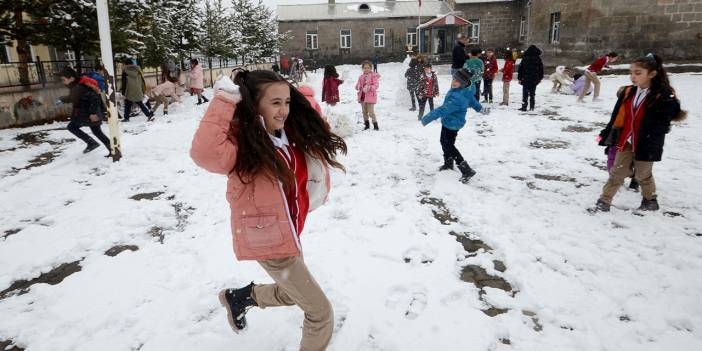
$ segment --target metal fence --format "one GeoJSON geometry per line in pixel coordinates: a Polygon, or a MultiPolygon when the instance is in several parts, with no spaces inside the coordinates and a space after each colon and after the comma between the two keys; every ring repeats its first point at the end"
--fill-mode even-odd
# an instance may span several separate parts
{"type": "Polygon", "coordinates": [[[82,66],[83,71],[90,70],[94,68],[97,63],[95,60],[52,61],[42,61],[38,56],[34,62],[12,62],[0,64],[0,88],[22,86],[40,85],[44,86],[48,83],[56,82],[60,81],[60,74],[63,69],[68,66],[74,67],[82,66]]]}
{"type": "MultiPolygon", "coordinates": [[[[44,86],[49,83],[60,82],[60,72],[65,68],[69,66],[75,68],[80,66],[83,72],[87,72],[93,69],[99,64],[99,60],[43,61],[38,57],[32,62],[12,62],[0,64],[0,88],[39,85],[44,86]]],[[[258,65],[245,62],[237,58],[233,59],[223,58],[217,57],[213,58],[199,57],[192,57],[197,59],[200,65],[205,69],[216,69],[233,68],[239,66],[244,66],[249,68],[257,67],[258,65]]],[[[159,77],[162,71],[161,67],[147,67],[142,69],[145,76],[153,77],[151,76],[159,77]]],[[[115,77],[118,81],[121,78],[122,64],[117,64],[115,68],[115,77]]],[[[184,71],[190,71],[190,58],[184,61],[184,71]]],[[[263,64],[270,64],[276,62],[277,58],[272,57],[264,60],[263,64]]]]}

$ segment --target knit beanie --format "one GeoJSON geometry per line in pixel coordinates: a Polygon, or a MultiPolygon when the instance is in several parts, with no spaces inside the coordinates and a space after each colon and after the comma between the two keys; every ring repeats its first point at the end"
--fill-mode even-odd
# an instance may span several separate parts
{"type": "Polygon", "coordinates": [[[453,75],[453,79],[457,80],[461,85],[462,88],[469,87],[471,83],[472,73],[465,69],[461,68],[456,71],[453,75]]]}

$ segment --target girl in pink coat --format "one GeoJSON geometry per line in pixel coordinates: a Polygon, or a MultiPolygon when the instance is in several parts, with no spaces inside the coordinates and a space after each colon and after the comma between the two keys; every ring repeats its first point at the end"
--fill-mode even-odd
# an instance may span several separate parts
{"type": "Polygon", "coordinates": [[[261,308],[297,305],[306,313],[300,350],[324,350],[331,339],[334,321],[331,304],[305,264],[299,237],[303,230],[308,212],[318,207],[325,201],[329,188],[328,166],[344,169],[335,157],[339,152],[346,153],[347,147],[343,140],[334,134],[302,94],[279,75],[270,70],[244,71],[235,76],[235,86],[228,77],[222,77],[215,85],[216,94],[195,134],[190,153],[195,163],[206,170],[228,176],[226,197],[231,207],[231,222],[234,251],[238,260],[256,260],[273,280],[273,284],[253,284],[237,289],[223,289],[218,296],[227,312],[229,324],[236,333],[246,327],[245,313],[255,305],[261,308]]]}
{"type": "Polygon", "coordinates": [[[191,95],[197,94],[198,98],[198,102],[197,105],[208,102],[209,101],[202,93],[204,89],[204,83],[203,72],[202,68],[199,64],[197,59],[191,59],[190,84],[191,95]]]}
{"type": "Polygon", "coordinates": [[[379,130],[378,124],[374,110],[374,106],[377,101],[377,90],[379,86],[379,80],[380,76],[378,73],[372,72],[373,67],[370,61],[363,61],[362,66],[363,72],[357,81],[355,88],[357,90],[358,102],[361,103],[364,122],[365,125],[364,130],[368,130],[370,127],[369,118],[371,118],[373,122],[374,130],[379,130]]]}

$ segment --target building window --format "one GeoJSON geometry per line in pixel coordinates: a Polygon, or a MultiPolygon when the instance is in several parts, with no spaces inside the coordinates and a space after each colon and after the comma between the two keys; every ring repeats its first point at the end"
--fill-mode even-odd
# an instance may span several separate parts
{"type": "Polygon", "coordinates": [[[351,30],[349,29],[342,29],[340,32],[340,47],[346,49],[350,49],[352,45],[352,39],[351,30]]]}
{"type": "Polygon", "coordinates": [[[0,63],[9,63],[11,55],[10,57],[9,47],[7,46],[7,42],[4,36],[5,35],[0,35],[0,63]]]}
{"type": "Polygon", "coordinates": [[[521,41],[525,41],[527,36],[527,25],[526,16],[521,16],[520,25],[520,31],[519,40],[521,41]]]}
{"type": "Polygon", "coordinates": [[[470,43],[479,43],[480,27],[480,19],[469,19],[469,21],[472,25],[469,32],[470,36],[470,43]]]}
{"type": "Polygon", "coordinates": [[[374,47],[385,47],[385,29],[383,28],[378,28],[374,29],[374,47]]]}
{"type": "Polygon", "coordinates": [[[308,31],[306,34],[306,48],[309,49],[318,49],[318,36],[317,31],[308,31]]]}
{"type": "Polygon", "coordinates": [[[417,37],[416,28],[410,26],[407,30],[406,39],[407,43],[405,43],[409,46],[417,46],[417,37]]]}
{"type": "Polygon", "coordinates": [[[64,60],[69,61],[75,61],[76,59],[74,51],[70,50],[64,52],[64,60]]]}
{"type": "Polygon", "coordinates": [[[553,44],[558,44],[560,40],[560,20],[561,14],[560,12],[556,12],[551,14],[551,19],[550,21],[551,23],[549,35],[549,42],[553,44]]]}

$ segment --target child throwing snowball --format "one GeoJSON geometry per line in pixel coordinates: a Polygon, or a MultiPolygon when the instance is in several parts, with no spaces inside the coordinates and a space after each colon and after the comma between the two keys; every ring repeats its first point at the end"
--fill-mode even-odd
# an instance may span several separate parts
{"type": "Polygon", "coordinates": [[[347,146],[342,139],[330,132],[329,128],[300,92],[278,74],[267,70],[243,71],[236,76],[235,85],[225,76],[215,86],[216,93],[195,134],[190,153],[196,164],[208,171],[228,176],[227,199],[231,208],[231,222],[234,252],[238,260],[255,260],[274,281],[269,284],[250,284],[244,287],[224,289],[219,294],[220,301],[227,311],[228,320],[235,333],[246,328],[246,312],[256,306],[261,308],[296,305],[305,312],[300,350],[325,350],[331,338],[334,324],[332,307],[324,292],[308,269],[303,258],[300,239],[308,213],[323,204],[330,189],[328,167],[344,169],[336,159],[338,153],[346,153],[347,146]]]}

